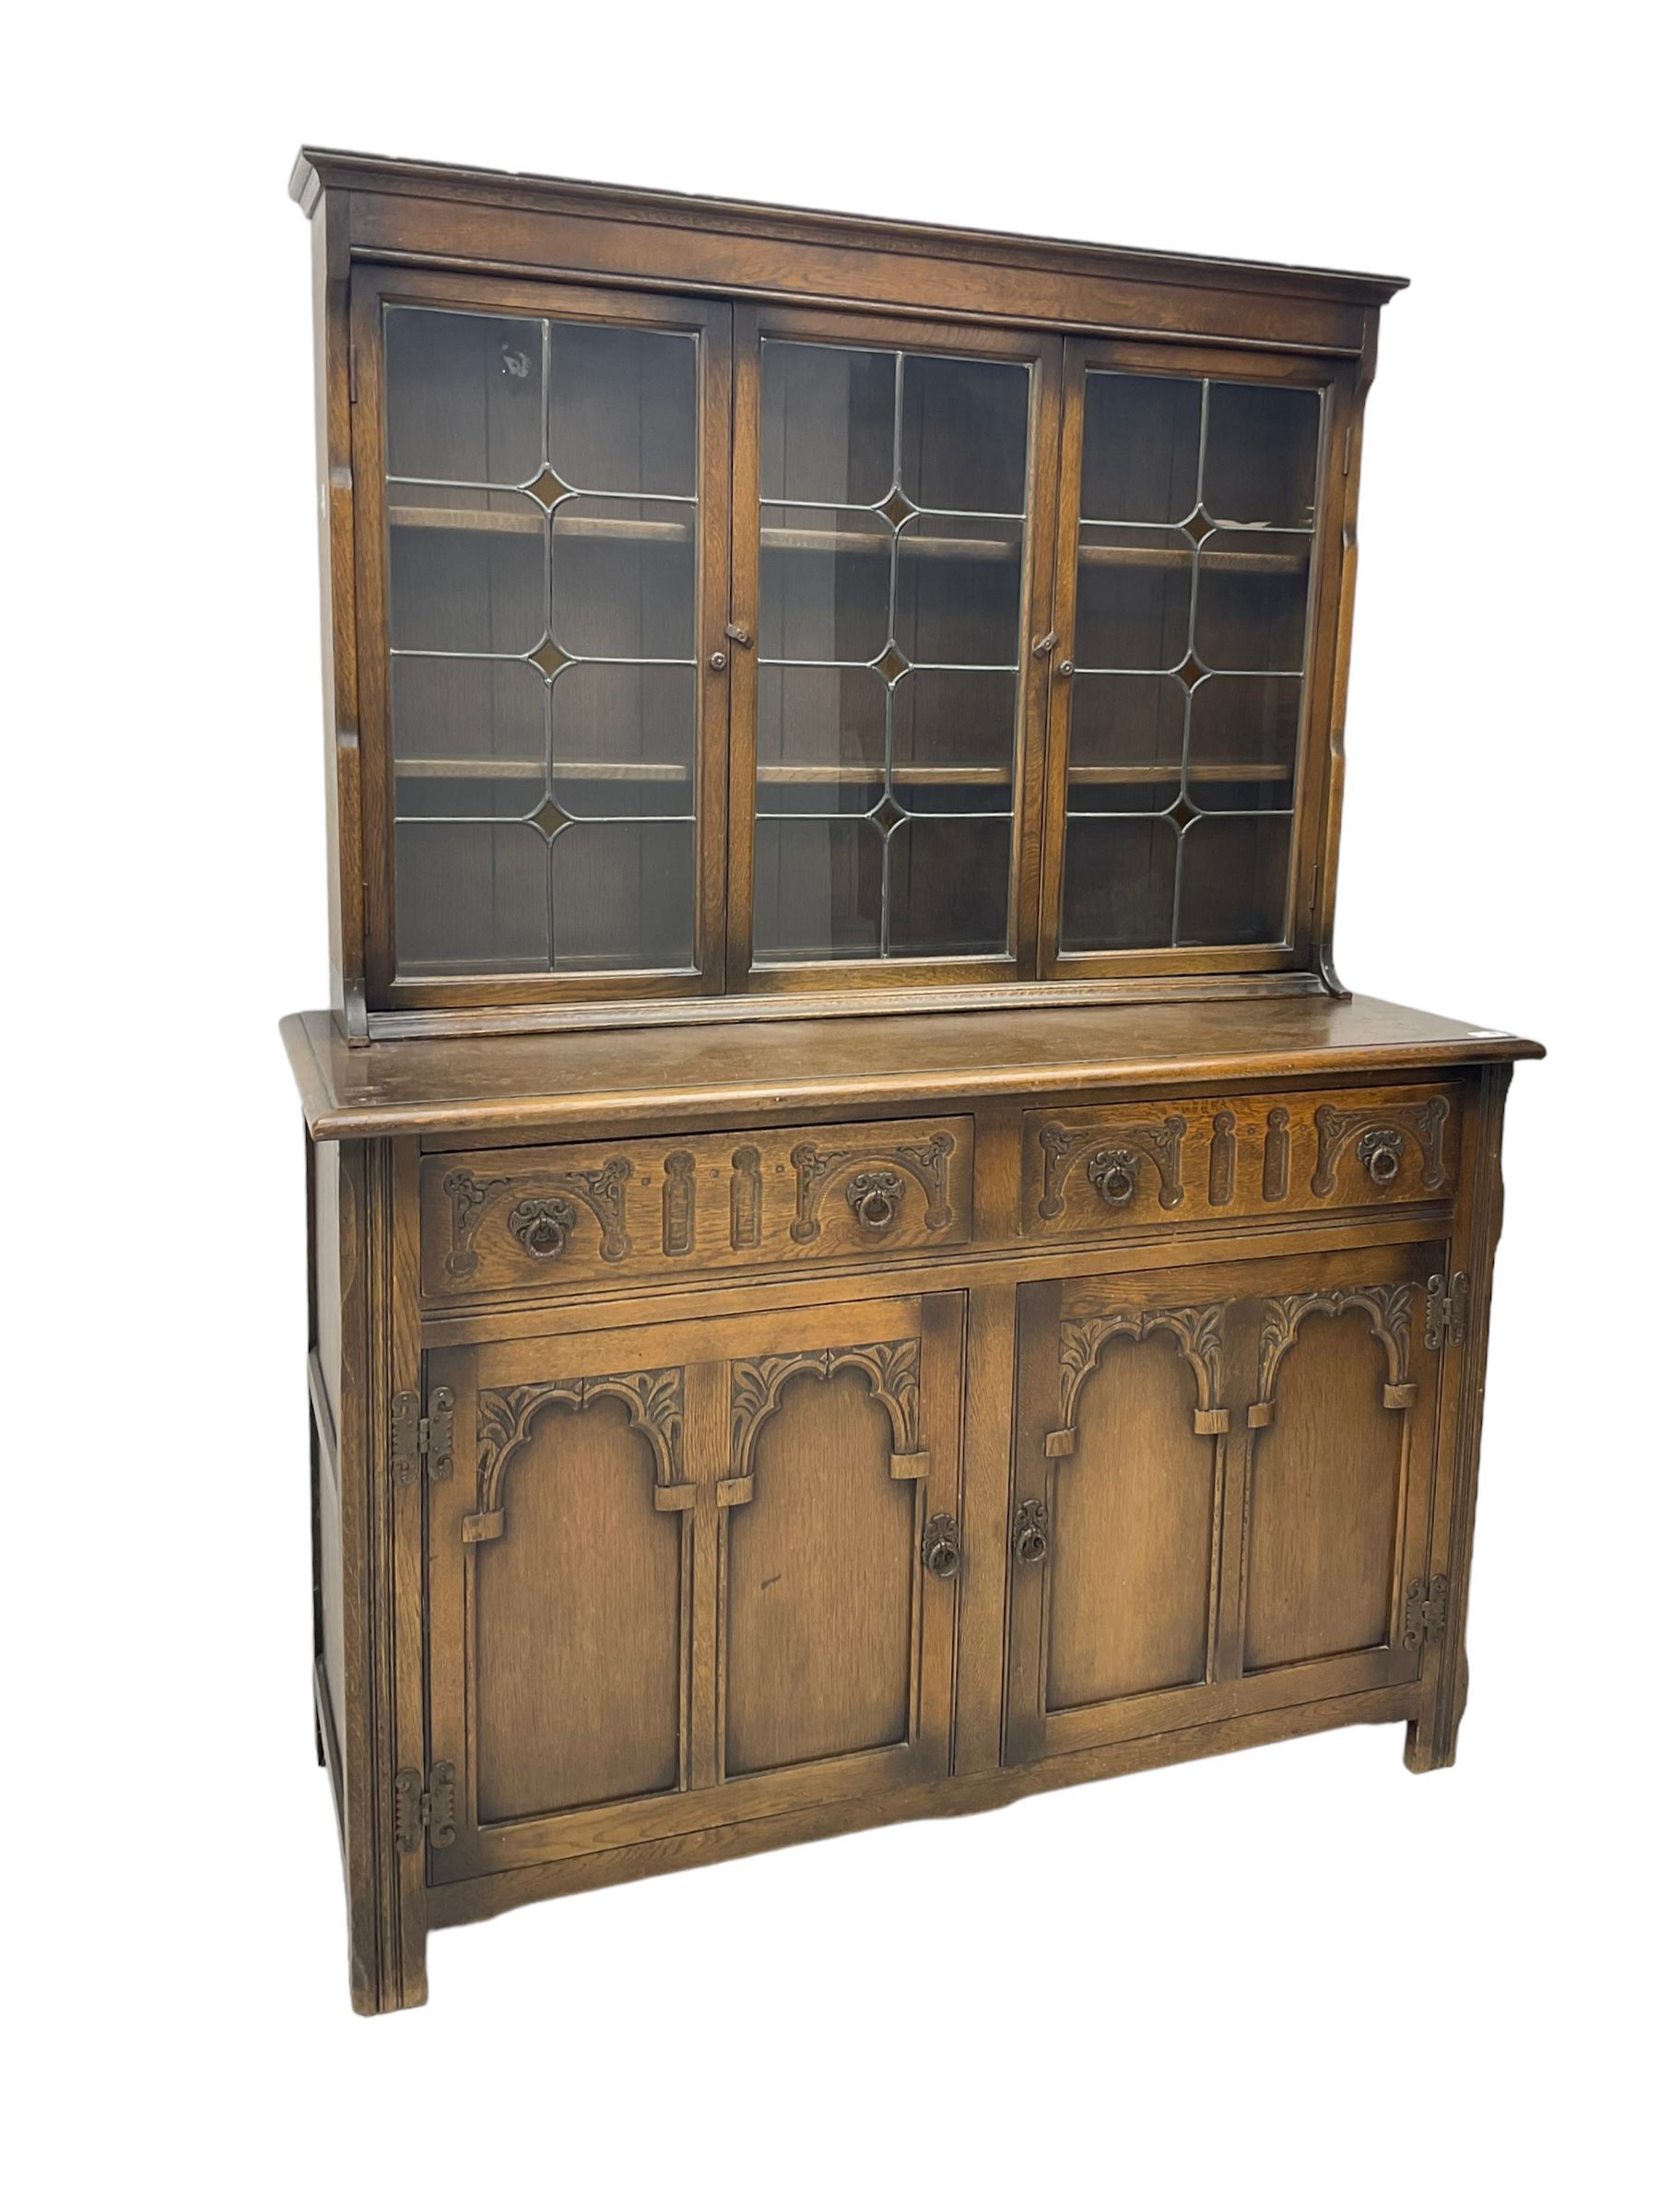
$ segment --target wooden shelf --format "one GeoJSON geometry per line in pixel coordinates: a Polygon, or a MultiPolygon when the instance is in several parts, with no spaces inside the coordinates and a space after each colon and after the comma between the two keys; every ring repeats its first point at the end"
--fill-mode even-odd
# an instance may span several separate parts
{"type": "MultiPolygon", "coordinates": [[[[541,535],[547,518],[539,509],[499,511],[394,503],[389,510],[389,524],[397,528],[524,535],[541,535]]],[[[684,544],[693,537],[692,522],[660,522],[578,514],[558,522],[558,535],[562,539],[684,544]]],[[[760,546],[766,550],[887,554],[894,541],[890,534],[867,530],[841,530],[770,525],[760,528],[760,546]]],[[[911,534],[904,538],[908,553],[918,558],[998,562],[1019,558],[1023,540],[956,535],[931,536],[911,534]]],[[[1177,548],[1083,544],[1078,550],[1080,565],[1178,571],[1191,566],[1192,553],[1177,548]]],[[[1203,566],[1232,572],[1298,575],[1306,573],[1309,559],[1300,553],[1204,550],[1203,566]]]]}
{"type": "MultiPolygon", "coordinates": [[[[546,770],[543,759],[423,758],[397,760],[394,772],[399,779],[424,780],[540,782],[546,770]]],[[[576,761],[557,764],[554,773],[558,782],[677,782],[690,780],[689,766],[662,761],[576,761]]],[[[757,768],[757,782],[763,785],[876,785],[883,782],[882,770],[830,763],[762,763],[757,768]]],[[[901,785],[937,786],[1008,785],[1012,771],[1002,766],[903,765],[895,763],[894,782],[901,785]]],[[[1071,768],[1070,782],[1077,787],[1180,782],[1180,764],[1115,764],[1071,768]]],[[[1188,782],[1289,782],[1292,771],[1281,763],[1195,762],[1187,769],[1188,782]]]]}

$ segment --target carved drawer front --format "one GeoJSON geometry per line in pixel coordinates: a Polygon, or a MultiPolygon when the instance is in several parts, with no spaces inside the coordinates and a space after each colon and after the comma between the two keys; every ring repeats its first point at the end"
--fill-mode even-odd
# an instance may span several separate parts
{"type": "Polygon", "coordinates": [[[1455,1186],[1460,1088],[1448,1085],[1103,1104],[1030,1112],[1023,1124],[1023,1220],[1028,1237],[1063,1239],[1088,1237],[1121,1227],[1450,1200],[1455,1186]]]}
{"type": "Polygon", "coordinates": [[[971,1233],[972,1121],[949,1118],[708,1134],[429,1157],[422,1167],[421,1234],[423,1288],[429,1298],[449,1299],[508,1289],[559,1293],[571,1288],[719,1270],[879,1259],[891,1253],[955,1247],[971,1233]]]}

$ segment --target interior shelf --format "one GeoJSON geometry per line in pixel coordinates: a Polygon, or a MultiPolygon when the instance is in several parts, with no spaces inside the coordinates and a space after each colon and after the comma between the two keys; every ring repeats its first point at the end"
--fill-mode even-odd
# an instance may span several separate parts
{"type": "MultiPolygon", "coordinates": [[[[388,511],[392,527],[524,535],[542,534],[547,517],[540,511],[499,511],[394,503],[388,511]]],[[[599,539],[644,543],[687,543],[694,535],[693,524],[575,514],[559,521],[558,536],[567,540],[599,539]]],[[[895,540],[889,532],[765,525],[759,530],[762,548],[774,550],[887,553],[895,540]]],[[[918,558],[997,562],[1019,559],[1021,540],[909,534],[905,540],[908,555],[918,558]]],[[[1158,571],[1182,570],[1191,566],[1192,553],[1177,547],[1147,547],[1081,544],[1077,554],[1081,565],[1158,571]]],[[[1206,567],[1231,572],[1300,575],[1308,565],[1303,554],[1242,549],[1213,550],[1206,547],[1200,556],[1206,567]]]]}
{"type": "MultiPolygon", "coordinates": [[[[539,781],[547,771],[544,759],[434,758],[398,759],[394,771],[400,780],[539,781]]],[[[688,765],[657,761],[575,761],[557,763],[553,773],[559,782],[675,782],[686,781],[692,772],[688,765]]],[[[882,770],[830,764],[761,763],[756,770],[757,782],[765,785],[874,785],[883,781],[882,770]]],[[[1004,766],[894,765],[893,781],[904,785],[951,786],[1010,784],[1012,772],[1004,766]]],[[[1114,764],[1072,767],[1068,781],[1077,787],[1179,782],[1180,764],[1114,764]]],[[[1186,770],[1188,782],[1253,782],[1290,781],[1291,768],[1277,762],[1194,762],[1186,770]]]]}

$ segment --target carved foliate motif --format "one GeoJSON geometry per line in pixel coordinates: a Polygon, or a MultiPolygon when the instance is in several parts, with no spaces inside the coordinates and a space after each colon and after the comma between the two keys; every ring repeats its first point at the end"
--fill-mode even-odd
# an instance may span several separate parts
{"type": "Polygon", "coordinates": [[[1178,1113],[1159,1124],[1130,1124],[1072,1128],[1058,1123],[1043,1125],[1037,1137],[1043,1160],[1042,1190],[1037,1210],[1041,1219],[1054,1219],[1064,1211],[1066,1182],[1080,1159],[1088,1159],[1086,1173],[1101,1197],[1109,1204],[1125,1204],[1133,1194],[1135,1179],[1143,1158],[1156,1169],[1159,1181],[1159,1206],[1168,1210],[1178,1206],[1184,1196],[1181,1178],[1182,1147],[1188,1124],[1178,1113]]]}
{"type": "Polygon", "coordinates": [[[784,1387],[794,1376],[810,1374],[826,1380],[849,1367],[863,1373],[890,1418],[896,1454],[916,1453],[920,1408],[920,1340],[912,1338],[890,1342],[771,1355],[733,1362],[731,1371],[732,1473],[740,1479],[752,1474],[754,1449],[760,1429],[777,1408],[784,1387]]]}
{"type": "Polygon", "coordinates": [[[596,1169],[480,1181],[467,1170],[456,1170],[444,1176],[442,1188],[451,1204],[451,1247],[444,1263],[446,1274],[462,1278],[474,1273],[478,1264],[475,1245],[481,1221],[505,1193],[523,1194],[509,1217],[508,1229],[532,1258],[552,1260],[561,1255],[577,1219],[571,1201],[592,1212],[600,1232],[599,1255],[608,1262],[625,1258],[632,1249],[625,1220],[625,1187],[633,1171],[627,1158],[613,1158],[596,1169]]]}
{"type": "Polygon", "coordinates": [[[1306,1316],[1312,1312],[1334,1315],[1356,1309],[1365,1313],[1386,1356],[1389,1384],[1394,1391],[1408,1383],[1411,1303],[1415,1286],[1407,1282],[1390,1285],[1313,1290],[1265,1300],[1258,1358],[1257,1397],[1263,1406],[1271,1405],[1278,1369],[1306,1316]]]}
{"type": "Polygon", "coordinates": [[[1062,1319],[1059,1331],[1060,1417],[1063,1430],[1073,1430],[1079,1395],[1108,1342],[1120,1335],[1142,1342],[1155,1331],[1172,1333],[1193,1371],[1197,1387],[1197,1410],[1204,1415],[1218,1412],[1221,1387],[1221,1332],[1225,1305],[1219,1302],[1211,1305],[1136,1312],[1119,1311],[1076,1314],[1062,1319]]]}
{"type": "Polygon", "coordinates": [[[1311,1188],[1314,1195],[1330,1196],[1336,1187],[1336,1167],[1350,1140],[1360,1136],[1359,1156],[1373,1182],[1383,1187],[1396,1180],[1402,1162],[1405,1132],[1415,1141],[1422,1159],[1422,1187],[1438,1191],[1446,1180],[1441,1139],[1451,1106],[1447,1097],[1438,1096],[1423,1102],[1378,1104],[1346,1109],[1322,1104],[1313,1114],[1319,1147],[1311,1188]]]}
{"type": "Polygon", "coordinates": [[[899,1144],[891,1147],[867,1147],[828,1152],[808,1142],[796,1146],[790,1155],[796,1174],[796,1216],[790,1231],[793,1241],[810,1242],[820,1234],[819,1209],[827,1182],[840,1170],[856,1166],[866,1171],[849,1180],[847,1200],[862,1225],[877,1230],[890,1226],[898,1205],[889,1182],[877,1186],[868,1170],[901,1170],[915,1179],[926,1201],[924,1222],[929,1230],[948,1227],[955,1216],[948,1201],[948,1163],[956,1144],[948,1132],[937,1132],[923,1144],[899,1144]],[[859,1198],[853,1196],[853,1183],[862,1185],[859,1198]],[[873,1216],[865,1221],[861,1203],[873,1216]]]}
{"type": "MultiPolygon", "coordinates": [[[[680,1483],[684,1407],[684,1371],[680,1367],[571,1379],[499,1389],[481,1389],[477,1394],[477,1470],[478,1522],[500,1517],[504,1475],[512,1457],[528,1437],[537,1414],[555,1404],[580,1411],[606,1397],[619,1400],[628,1410],[629,1425],[643,1433],[653,1449],[660,1488],[680,1483]]],[[[475,1530],[471,1540],[500,1531],[493,1528],[475,1530]]]]}

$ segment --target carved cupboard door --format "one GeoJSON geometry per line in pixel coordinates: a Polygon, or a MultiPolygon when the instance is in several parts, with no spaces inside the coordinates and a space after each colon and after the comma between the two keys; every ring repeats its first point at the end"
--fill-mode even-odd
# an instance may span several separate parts
{"type": "Polygon", "coordinates": [[[470,1347],[432,1356],[428,1387],[453,1393],[453,1472],[429,1482],[429,1606],[433,1819],[427,1831],[431,1876],[441,1881],[675,1833],[940,1774],[948,1768],[954,1648],[961,1300],[940,1296],[470,1347]]]}
{"type": "Polygon", "coordinates": [[[1442,1247],[1324,1252],[1240,1265],[1028,1286],[1021,1300],[1019,1419],[1012,1518],[1006,1758],[1018,1761],[1414,1678],[1437,1618],[1428,1560],[1440,1337],[1435,1314],[1442,1247]]]}

